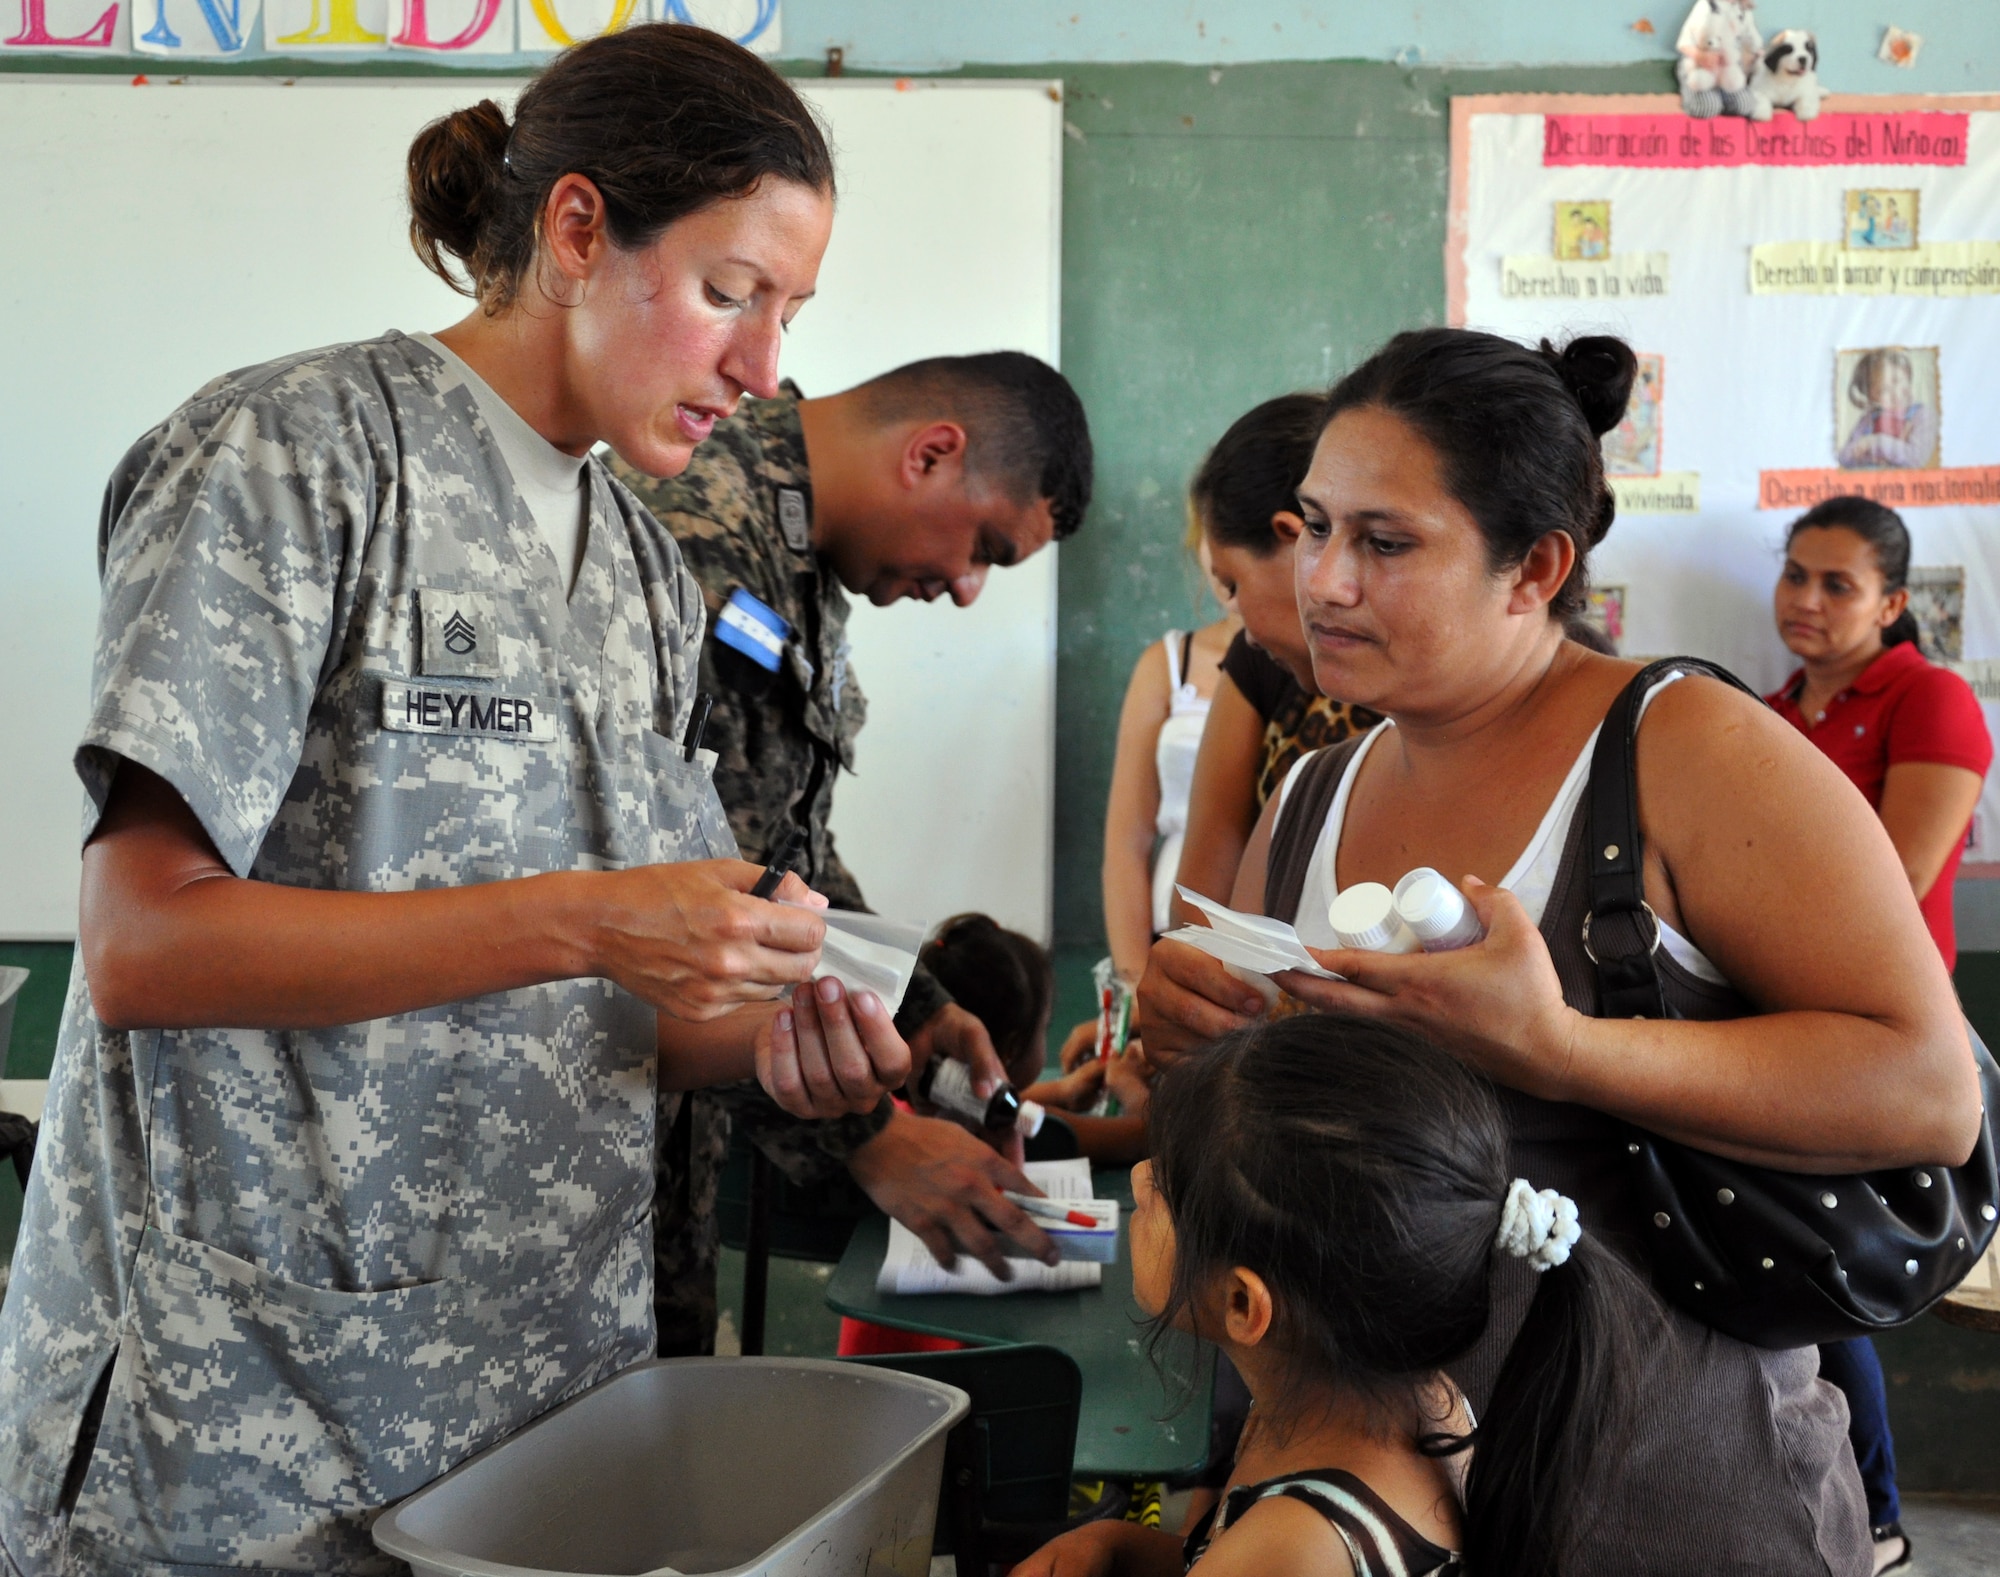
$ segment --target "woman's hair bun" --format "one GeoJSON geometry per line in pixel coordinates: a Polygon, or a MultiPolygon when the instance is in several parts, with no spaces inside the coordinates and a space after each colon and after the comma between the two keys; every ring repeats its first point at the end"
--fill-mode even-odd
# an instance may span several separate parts
{"type": "Polygon", "coordinates": [[[1540,353],[1551,363],[1559,378],[1578,402],[1593,433],[1599,437],[1615,428],[1625,415],[1637,369],[1636,356],[1623,340],[1609,336],[1580,336],[1558,350],[1547,340],[1541,341],[1540,353]]]}
{"type": "Polygon", "coordinates": [[[465,289],[446,261],[446,254],[459,260],[473,280],[482,275],[481,242],[495,192],[504,175],[510,127],[504,110],[489,98],[433,121],[418,134],[410,149],[407,166],[411,241],[425,265],[456,289],[465,289]]]}

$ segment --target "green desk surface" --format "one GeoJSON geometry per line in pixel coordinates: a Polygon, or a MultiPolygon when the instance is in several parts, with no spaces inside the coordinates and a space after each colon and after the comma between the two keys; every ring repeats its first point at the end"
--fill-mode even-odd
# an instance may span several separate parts
{"type": "Polygon", "coordinates": [[[1117,1262],[1105,1267],[1101,1287],[1071,1292],[989,1296],[881,1294],[875,1284],[888,1242],[888,1218],[877,1215],[859,1224],[831,1279],[825,1301],[839,1313],[889,1326],[954,1338],[974,1345],[1043,1342],[1067,1352],[1079,1365],[1083,1386],[1074,1471],[1081,1476],[1152,1478],[1195,1471],[1207,1455],[1213,1376],[1212,1349],[1190,1354],[1187,1343],[1175,1343],[1161,1358],[1176,1367],[1165,1380],[1145,1352],[1143,1318],[1133,1300],[1126,1228],[1131,1202],[1127,1172],[1120,1169],[1097,1172],[1094,1187],[1099,1197],[1118,1198],[1124,1206],[1117,1262]],[[1191,1370],[1199,1377],[1191,1388],[1186,1382],[1191,1370]]]}

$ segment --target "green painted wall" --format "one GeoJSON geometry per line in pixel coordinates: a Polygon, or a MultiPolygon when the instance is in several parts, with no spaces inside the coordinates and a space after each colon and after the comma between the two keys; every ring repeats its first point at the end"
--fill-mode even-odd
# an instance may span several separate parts
{"type": "Polygon", "coordinates": [[[1538,88],[1584,91],[1652,91],[1672,88],[1665,65],[1536,72],[1405,70],[1390,65],[1336,62],[1211,68],[1172,66],[1050,66],[1068,85],[1064,186],[1063,363],[1089,409],[1100,458],[1098,501],[1082,534],[1062,548],[1059,632],[1055,935],[1063,949],[1101,950],[1100,849],[1117,714],[1128,673],[1147,642],[1193,616],[1195,577],[1182,546],[1184,485],[1206,448],[1249,405],[1292,388],[1322,386],[1396,330],[1442,321],[1448,101],[1452,94],[1538,88]]]}
{"type": "Polygon", "coordinates": [[[69,943],[0,943],[0,966],[26,967],[30,974],[16,1001],[12,1033],[0,1071],[0,1077],[20,1079],[47,1078],[71,967],[73,948],[69,943]]]}

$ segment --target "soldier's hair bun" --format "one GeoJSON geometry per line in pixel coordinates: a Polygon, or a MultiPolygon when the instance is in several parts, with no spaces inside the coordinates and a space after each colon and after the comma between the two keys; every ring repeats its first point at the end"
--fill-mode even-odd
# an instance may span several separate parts
{"type": "Polygon", "coordinates": [[[408,153],[408,176],[411,243],[427,267],[452,283],[447,254],[471,270],[479,249],[482,224],[492,210],[494,189],[503,178],[510,127],[504,111],[490,98],[429,123],[418,135],[408,153]]]}
{"type": "Polygon", "coordinates": [[[822,129],[794,89],[766,63],[720,34],[691,25],[660,23],[630,27],[574,45],[550,63],[519,97],[510,126],[507,114],[489,99],[425,126],[411,147],[408,164],[411,241],[426,267],[494,313],[512,302],[536,254],[543,208],[555,183],[570,173],[588,178],[603,200],[606,229],[613,243],[628,250],[648,245],[673,222],[721,199],[746,196],[767,178],[785,179],[832,195],[833,164],[822,129]]]}

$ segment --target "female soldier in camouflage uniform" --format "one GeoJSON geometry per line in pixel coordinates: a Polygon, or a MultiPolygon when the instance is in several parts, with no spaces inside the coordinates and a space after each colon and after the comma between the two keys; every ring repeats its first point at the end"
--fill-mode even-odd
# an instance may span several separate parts
{"type": "Polygon", "coordinates": [[[652,472],[671,475],[743,392],[775,394],[778,330],[811,290],[832,218],[832,167],[821,133],[791,89],[747,52],[694,28],[642,27],[579,46],[523,93],[513,125],[489,102],[428,127],[411,152],[412,239],[439,273],[459,259],[479,309],[438,338],[397,335],[282,359],[213,382],[133,448],[110,481],[100,539],[104,592],[91,717],[76,763],[89,794],[81,941],[0,1346],[0,1566],[19,1573],[378,1572],[369,1514],[654,1348],[649,1278],[656,1062],[676,1089],[751,1072],[801,1116],[870,1109],[908,1064],[880,1001],[799,990],[790,1006],[747,1006],[811,975],[823,927],[809,911],[755,900],[700,753],[684,748],[704,608],[670,540],[588,451],[603,439],[652,472]]]}

